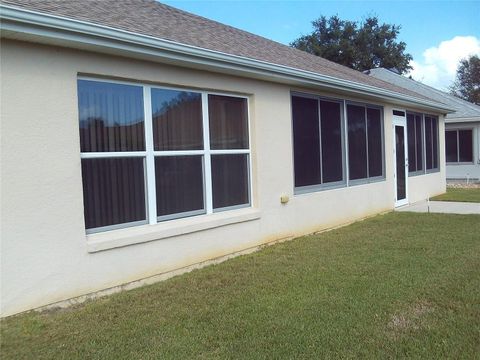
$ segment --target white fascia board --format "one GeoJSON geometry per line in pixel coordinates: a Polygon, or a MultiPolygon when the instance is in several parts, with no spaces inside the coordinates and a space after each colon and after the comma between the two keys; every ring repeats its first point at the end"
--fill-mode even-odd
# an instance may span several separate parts
{"type": "Polygon", "coordinates": [[[459,123],[465,123],[476,122],[480,122],[480,116],[475,116],[477,117],[466,117],[450,118],[446,117],[445,122],[446,124],[459,123]]]}
{"type": "Polygon", "coordinates": [[[27,10],[5,5],[0,5],[0,15],[2,36],[7,37],[12,33],[19,33],[70,44],[73,48],[86,45],[123,52],[134,56],[134,54],[151,56],[168,61],[186,62],[214,69],[232,70],[245,76],[261,76],[277,82],[293,82],[299,84],[322,87],[334,90],[347,91],[354,94],[367,95],[390,102],[395,101],[405,104],[418,106],[438,112],[451,114],[454,110],[439,103],[363,84],[286,66],[279,65],[244,57],[206,49],[118,29],[83,21],[27,10]]]}

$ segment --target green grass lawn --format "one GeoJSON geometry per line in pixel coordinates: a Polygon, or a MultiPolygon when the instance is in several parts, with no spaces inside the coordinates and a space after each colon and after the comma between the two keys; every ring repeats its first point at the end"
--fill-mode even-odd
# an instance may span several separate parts
{"type": "Polygon", "coordinates": [[[445,201],[468,202],[480,202],[480,188],[447,188],[447,193],[431,198],[432,201],[445,201]]]}
{"type": "Polygon", "coordinates": [[[328,232],[304,237],[266,248],[259,252],[243,256],[153,285],[99,299],[67,310],[39,313],[30,313],[5,319],[1,323],[1,359],[192,359],[241,358],[245,359],[342,358],[480,358],[480,215],[389,213],[328,232]]]}

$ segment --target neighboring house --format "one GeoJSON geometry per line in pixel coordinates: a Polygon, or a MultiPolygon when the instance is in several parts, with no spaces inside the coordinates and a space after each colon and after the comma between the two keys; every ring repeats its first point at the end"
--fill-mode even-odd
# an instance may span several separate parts
{"type": "Polygon", "coordinates": [[[445,192],[444,128],[444,114],[452,111],[450,107],[424,96],[261,37],[151,1],[3,0],[1,4],[2,29],[1,74],[1,211],[1,303],[3,316],[148,278],[178,270],[191,265],[277,240],[329,228],[445,192]],[[406,111],[421,115],[414,121],[426,134],[415,142],[417,177],[406,177],[406,111]]]}
{"type": "MultiPolygon", "coordinates": [[[[474,104],[444,92],[398,74],[390,70],[381,68],[369,70],[367,73],[376,78],[418,93],[443,103],[447,106],[455,109],[455,112],[447,115],[445,121],[446,163],[446,172],[447,182],[480,182],[480,107],[474,104]]],[[[413,130],[409,135],[409,141],[413,135],[413,130]]],[[[410,147],[409,159],[413,153],[410,147]]]]}

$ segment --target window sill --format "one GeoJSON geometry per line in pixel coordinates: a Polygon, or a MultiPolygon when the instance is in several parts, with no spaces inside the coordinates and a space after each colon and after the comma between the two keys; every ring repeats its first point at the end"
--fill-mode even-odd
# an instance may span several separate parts
{"type": "Polygon", "coordinates": [[[258,209],[250,208],[244,208],[230,211],[173,220],[153,225],[145,225],[86,235],[87,243],[87,252],[92,253],[130,245],[148,242],[191,233],[223,226],[231,224],[245,222],[255,220],[260,218],[261,214],[258,209]]]}

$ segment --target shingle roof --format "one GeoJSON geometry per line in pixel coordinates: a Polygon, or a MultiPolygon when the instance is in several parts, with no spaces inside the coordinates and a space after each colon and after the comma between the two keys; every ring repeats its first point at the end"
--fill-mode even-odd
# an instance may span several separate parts
{"type": "Polygon", "coordinates": [[[428,96],[424,96],[410,90],[399,87],[327,60],[250,33],[245,31],[180,10],[152,0],[0,0],[2,4],[62,17],[79,20],[172,41],[179,43],[239,56],[316,73],[392,91],[422,99],[431,100],[428,96]]]}
{"type": "Polygon", "coordinates": [[[385,68],[379,68],[375,69],[372,69],[366,72],[371,76],[385,81],[426,96],[438,102],[444,103],[457,111],[447,115],[445,119],[454,121],[452,120],[463,118],[477,118],[480,122],[480,106],[474,104],[437,89],[434,88],[409,78],[397,74],[385,68]]]}

